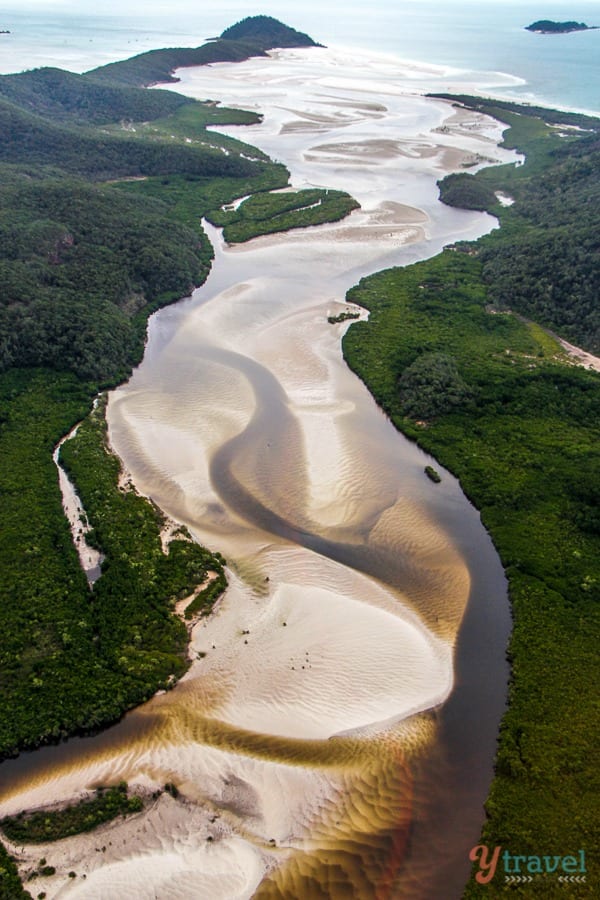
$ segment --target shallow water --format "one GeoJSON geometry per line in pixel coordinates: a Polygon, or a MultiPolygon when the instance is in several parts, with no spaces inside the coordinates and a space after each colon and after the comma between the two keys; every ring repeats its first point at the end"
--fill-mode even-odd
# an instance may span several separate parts
{"type": "Polygon", "coordinates": [[[293,184],[347,189],[363,207],[341,223],[263,238],[240,247],[228,248],[211,228],[217,258],[209,280],[193,297],[152,317],[144,362],[111,397],[108,412],[110,438],[140,490],[229,561],[230,587],[214,615],[196,627],[191,645],[198,657],[177,689],[157,697],[102,735],[30,754],[3,767],[2,813],[74,794],[89,786],[123,778],[150,788],[174,781],[183,799],[162,796],[143,817],[113,826],[101,839],[106,852],[95,853],[100,837],[74,838],[43,850],[50,864],[87,872],[86,881],[55,877],[39,885],[51,896],[147,898],[253,897],[409,898],[458,897],[469,872],[468,851],[478,838],[507,675],[504,651],[509,625],[504,573],[476,513],[447,472],[436,486],[422,474],[430,459],[397,433],[341,359],[340,338],[346,325],[328,325],[327,315],[344,309],[345,291],[367,273],[434,254],[447,242],[478,237],[494,224],[487,216],[441,207],[434,181],[463,162],[510,158],[496,148],[500,128],[477,114],[457,115],[448,105],[405,93],[410,85],[447,77],[444,71],[405,69],[389,60],[365,58],[359,81],[351,56],[321,50],[277,53],[271,59],[185,71],[180,90],[265,112],[264,123],[241,134],[290,167],[293,184]]]}

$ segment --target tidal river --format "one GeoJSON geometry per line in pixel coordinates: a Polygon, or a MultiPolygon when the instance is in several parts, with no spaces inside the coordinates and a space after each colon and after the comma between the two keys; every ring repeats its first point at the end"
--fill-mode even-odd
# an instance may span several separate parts
{"type": "Polygon", "coordinates": [[[161,795],[145,812],[93,834],[34,849],[67,876],[36,881],[49,897],[240,900],[244,898],[452,900],[459,897],[469,874],[468,851],[478,839],[507,682],[505,655],[509,619],[503,571],[478,516],[447,472],[436,486],[422,474],[429,459],[397,433],[341,359],[340,340],[346,324],[329,325],[326,317],[346,309],[345,292],[365,274],[430,256],[457,239],[475,239],[496,224],[488,216],[442,207],[435,182],[449,171],[514,157],[496,147],[502,133],[497,123],[417,94],[424,89],[469,90],[458,71],[402,65],[394,59],[316,49],[275,53],[266,59],[182,71],[178,90],[264,113],[262,125],[229,130],[287,164],[294,185],[347,189],[362,206],[342,223],[262,238],[237,247],[224,246],[219,231],[210,229],[217,256],[209,280],[192,297],[152,317],[144,362],[109,400],[110,439],[137,488],[205,543],[227,557],[230,586],[213,615],[194,628],[191,669],[174,691],[158,696],[102,735],[30,754],[11,764],[13,780],[0,813],[75,796],[90,786],[122,779],[149,790],[173,782],[180,796],[161,795]]]}

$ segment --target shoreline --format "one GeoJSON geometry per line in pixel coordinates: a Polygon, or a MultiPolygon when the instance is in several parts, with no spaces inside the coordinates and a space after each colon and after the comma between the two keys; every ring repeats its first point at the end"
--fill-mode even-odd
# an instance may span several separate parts
{"type": "Polygon", "coordinates": [[[551,332],[550,333],[560,344],[572,360],[577,364],[587,369],[600,373],[600,357],[596,356],[589,352],[570,343],[551,332]]]}

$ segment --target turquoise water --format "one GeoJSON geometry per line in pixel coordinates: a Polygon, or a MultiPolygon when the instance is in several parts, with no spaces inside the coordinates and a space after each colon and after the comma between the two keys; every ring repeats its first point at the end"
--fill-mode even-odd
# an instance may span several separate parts
{"type": "Polygon", "coordinates": [[[87,13],[88,0],[82,0],[70,13],[66,7],[52,13],[41,3],[37,7],[22,6],[18,11],[2,10],[0,28],[9,28],[12,34],[0,36],[0,72],[12,72],[43,65],[58,65],[76,72],[154,48],[168,46],[196,46],[242,17],[258,12],[274,15],[326,44],[356,47],[465,70],[505,72],[518,77],[523,83],[495,89],[498,94],[558,107],[579,109],[600,113],[600,31],[544,36],[527,33],[523,27],[538,18],[571,19],[600,25],[600,2],[562,3],[552,0],[544,2],[518,2],[490,0],[450,2],[427,0],[375,0],[368,4],[348,3],[342,8],[312,0],[278,0],[256,4],[243,0],[220,4],[207,2],[202,10],[187,0],[174,0],[167,7],[156,0],[136,7],[135,1],[125,4],[123,15],[114,15],[116,3],[100,0],[87,13]]]}

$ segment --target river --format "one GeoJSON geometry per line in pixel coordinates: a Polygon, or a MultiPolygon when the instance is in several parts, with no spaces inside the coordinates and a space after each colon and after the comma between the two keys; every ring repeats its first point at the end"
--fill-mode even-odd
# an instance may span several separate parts
{"type": "Polygon", "coordinates": [[[192,297],[151,317],[145,358],[130,380],[111,395],[108,410],[110,438],[138,489],[228,560],[229,589],[213,615],[195,628],[191,645],[194,663],[176,689],[156,697],[104,734],[24,755],[4,768],[3,814],[30,805],[72,797],[92,786],[123,778],[149,791],[171,781],[180,795],[161,794],[144,813],[93,834],[34,849],[60,871],[35,883],[51,897],[143,898],[334,898],[430,900],[459,897],[469,871],[468,852],[479,836],[508,673],[504,654],[510,623],[503,570],[478,516],[447,471],[436,486],[422,472],[429,459],[395,430],[341,358],[340,339],[348,323],[329,325],[326,318],[347,308],[344,294],[362,275],[430,256],[455,239],[474,239],[496,225],[489,216],[442,207],[435,182],[448,171],[516,157],[496,147],[502,130],[490,120],[420,96],[418,90],[448,85],[449,72],[435,67],[407,66],[387,57],[351,55],[329,50],[275,52],[269,59],[183,71],[180,91],[258,110],[265,120],[251,129],[229,129],[289,166],[294,187],[319,186],[349,190],[362,207],[341,223],[261,238],[237,247],[224,246],[219,231],[207,226],[216,251],[212,274],[192,297]]]}

